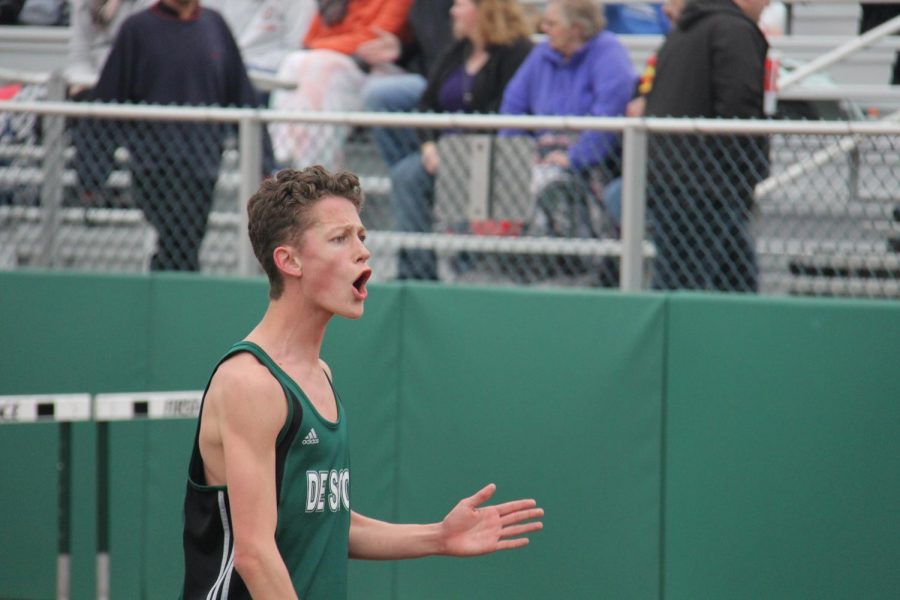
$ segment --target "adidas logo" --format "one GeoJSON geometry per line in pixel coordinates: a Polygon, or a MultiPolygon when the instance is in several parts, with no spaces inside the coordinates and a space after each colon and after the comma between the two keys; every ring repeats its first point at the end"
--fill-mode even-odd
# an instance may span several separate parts
{"type": "Polygon", "coordinates": [[[311,445],[319,443],[319,439],[314,429],[312,427],[302,442],[301,441],[302,445],[311,445]]]}

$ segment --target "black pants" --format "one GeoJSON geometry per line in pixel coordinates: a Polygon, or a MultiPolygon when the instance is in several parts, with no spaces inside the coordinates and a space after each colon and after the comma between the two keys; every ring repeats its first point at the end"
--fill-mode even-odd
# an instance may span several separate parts
{"type": "MultiPolygon", "coordinates": [[[[860,33],[864,33],[900,15],[900,3],[880,4],[870,4],[862,3],[862,16],[860,24],[860,33]]],[[[896,56],[892,74],[892,84],[896,85],[900,84],[900,51],[896,56]]]]}
{"type": "Polygon", "coordinates": [[[178,166],[168,169],[133,172],[133,188],[137,205],[158,234],[157,250],[151,261],[151,271],[199,271],[199,248],[205,235],[213,198],[215,178],[204,175],[200,176],[186,168],[178,166]]]}
{"type": "Polygon", "coordinates": [[[654,289],[670,290],[677,289],[712,290],[749,293],[758,291],[758,268],[754,244],[750,229],[750,200],[723,191],[716,195],[710,190],[690,192],[653,191],[651,215],[656,254],[653,282],[654,289]]]}

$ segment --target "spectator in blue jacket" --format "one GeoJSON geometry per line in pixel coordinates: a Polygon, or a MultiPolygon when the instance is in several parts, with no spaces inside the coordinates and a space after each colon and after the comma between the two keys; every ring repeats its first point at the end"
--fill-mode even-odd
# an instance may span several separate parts
{"type": "MultiPolygon", "coordinates": [[[[637,84],[637,76],[626,50],[614,34],[605,30],[605,20],[596,3],[591,0],[549,0],[541,24],[548,39],[535,47],[506,88],[500,112],[504,114],[535,115],[622,116],[637,84]]],[[[620,137],[612,132],[588,131],[577,134],[549,131],[532,132],[537,137],[538,149],[532,180],[532,190],[537,199],[536,213],[530,227],[532,234],[574,237],[595,237],[598,233],[588,199],[594,197],[591,190],[608,182],[618,173],[620,160],[620,137]]],[[[501,135],[523,134],[522,130],[504,130],[501,135]]]]}

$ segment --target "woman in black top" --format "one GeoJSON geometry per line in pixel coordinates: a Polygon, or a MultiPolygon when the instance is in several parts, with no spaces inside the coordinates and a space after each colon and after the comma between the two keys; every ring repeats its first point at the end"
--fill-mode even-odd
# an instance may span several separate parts
{"type": "MultiPolygon", "coordinates": [[[[494,113],[498,111],[505,86],[531,49],[530,31],[516,0],[455,0],[450,13],[457,42],[447,50],[433,69],[417,108],[421,112],[494,113]]],[[[391,174],[395,223],[397,231],[423,232],[431,229],[434,180],[440,162],[436,142],[440,132],[433,130],[420,130],[421,148],[392,167],[391,174]]],[[[437,279],[436,262],[432,251],[404,251],[400,252],[397,279],[437,279]]]]}

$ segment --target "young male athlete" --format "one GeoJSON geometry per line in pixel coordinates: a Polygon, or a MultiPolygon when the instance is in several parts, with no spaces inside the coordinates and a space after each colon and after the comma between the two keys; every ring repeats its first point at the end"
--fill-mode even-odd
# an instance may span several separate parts
{"type": "Polygon", "coordinates": [[[256,255],[270,280],[270,304],[261,322],[220,361],[206,389],[190,465],[185,504],[184,550],[185,562],[184,598],[331,599],[347,597],[347,558],[397,559],[439,554],[467,557],[527,545],[526,534],[540,529],[543,512],[532,499],[482,507],[495,491],[493,483],[458,503],[441,522],[424,525],[393,524],[369,518],[350,510],[350,469],[345,411],[332,385],[331,369],[318,357],[327,324],[334,315],[355,319],[361,317],[371,270],[359,211],[363,201],[358,178],[349,172],[331,173],[316,165],[303,170],[286,170],[264,182],[249,203],[249,234],[256,255]]]}

